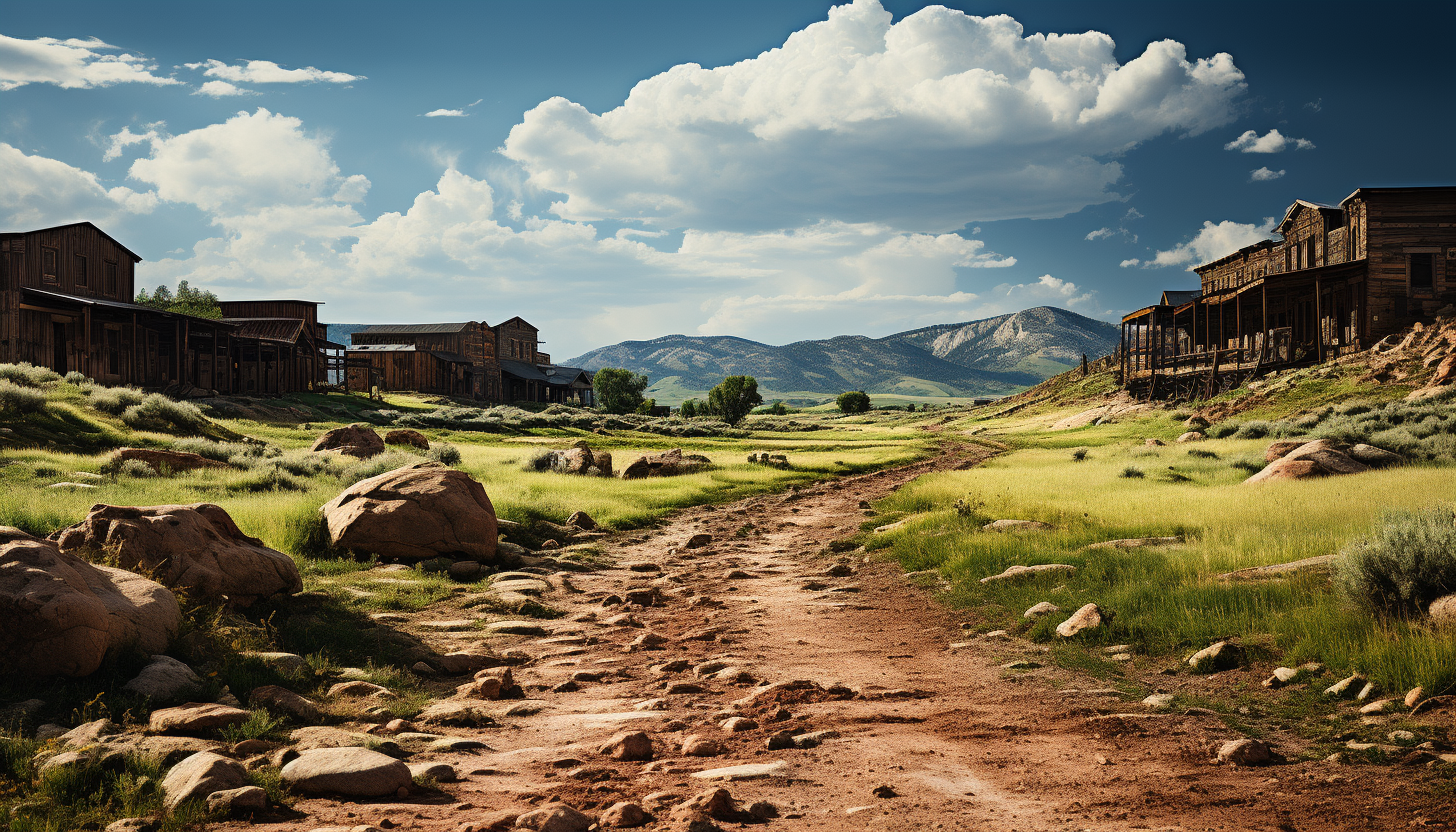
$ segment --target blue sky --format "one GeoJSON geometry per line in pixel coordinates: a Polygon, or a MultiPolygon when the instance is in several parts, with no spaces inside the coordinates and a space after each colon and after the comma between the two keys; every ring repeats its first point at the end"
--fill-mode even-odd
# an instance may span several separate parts
{"type": "Polygon", "coordinates": [[[1421,40],[1454,28],[1451,3],[1320,4],[1317,11],[1265,3],[919,3],[865,0],[851,4],[772,2],[66,3],[13,4],[0,31],[0,229],[13,230],[91,219],[144,257],[138,277],[147,286],[187,279],[227,297],[299,296],[324,301],[325,320],[359,323],[527,317],[559,360],[601,345],[674,333],[736,335],[774,343],[844,334],[878,335],[1049,304],[1110,320],[1166,289],[1195,285],[1188,267],[1258,239],[1295,197],[1336,203],[1356,187],[1456,183],[1452,62],[1421,40]]]}

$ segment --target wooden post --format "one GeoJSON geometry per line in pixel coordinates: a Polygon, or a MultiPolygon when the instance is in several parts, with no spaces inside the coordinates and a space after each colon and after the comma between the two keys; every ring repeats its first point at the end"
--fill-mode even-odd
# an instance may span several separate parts
{"type": "Polygon", "coordinates": [[[78,370],[88,377],[93,379],[97,377],[93,370],[91,333],[92,329],[92,309],[90,304],[83,306],[83,317],[84,335],[82,339],[83,355],[81,365],[78,370]]]}
{"type": "Polygon", "coordinates": [[[1316,313],[1315,332],[1318,361],[1322,363],[1324,358],[1322,298],[1322,282],[1317,274],[1315,280],[1315,309],[1316,313]]]}
{"type": "Polygon", "coordinates": [[[1269,340],[1269,328],[1267,294],[1267,284],[1261,284],[1261,314],[1262,318],[1261,325],[1261,330],[1260,361],[1262,362],[1267,352],[1267,348],[1269,340]]]}

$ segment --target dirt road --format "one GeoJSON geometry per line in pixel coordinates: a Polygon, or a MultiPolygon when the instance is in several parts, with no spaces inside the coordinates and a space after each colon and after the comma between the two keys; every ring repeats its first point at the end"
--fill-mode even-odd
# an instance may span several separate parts
{"type": "MultiPolygon", "coordinates": [[[[1017,640],[965,640],[957,619],[889,564],[823,555],[827,542],[851,534],[865,518],[860,501],[877,499],[925,472],[974,463],[976,449],[963,448],[926,462],[724,506],[686,510],[661,530],[618,537],[608,546],[621,569],[555,576],[546,602],[568,612],[543,634],[491,637],[494,650],[522,650],[533,658],[513,671],[526,702],[501,701],[498,727],[421,729],[483,741],[489,749],[415,754],[410,760],[453,764],[462,780],[405,802],[353,803],[303,799],[293,819],[252,828],[304,830],[327,826],[452,830],[510,829],[511,816],[561,802],[594,816],[621,800],[639,804],[656,818],[646,829],[690,829],[681,803],[711,788],[726,788],[745,814],[715,822],[725,828],[758,820],[745,812],[756,801],[771,803],[777,816],[763,821],[767,830],[859,830],[1383,830],[1450,825],[1451,814],[1410,769],[1303,762],[1244,768],[1211,764],[1214,748],[1239,735],[1211,714],[1157,714],[1097,682],[1051,667],[1012,672],[999,666],[1018,659],[1036,661],[1045,648],[1017,640]],[[654,743],[652,762],[618,762],[597,752],[602,742],[622,731],[644,731],[654,743]],[[681,753],[693,736],[717,744],[721,753],[702,757],[681,753]],[[655,589],[653,605],[611,604],[634,589],[655,589]],[[803,745],[769,750],[769,737],[786,731],[803,745]],[[750,779],[700,773],[748,764],[750,779]],[[687,549],[694,535],[710,535],[711,543],[687,549]]],[[[410,627],[443,649],[478,642],[480,633],[429,634],[425,621],[459,614],[432,609],[410,627]]],[[[1299,741],[1274,735],[1275,747],[1293,756],[1299,741]]]]}

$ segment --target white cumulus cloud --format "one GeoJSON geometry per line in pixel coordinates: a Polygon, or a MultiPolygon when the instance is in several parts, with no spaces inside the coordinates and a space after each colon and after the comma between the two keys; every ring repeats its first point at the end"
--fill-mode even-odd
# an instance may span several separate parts
{"type": "Polygon", "coordinates": [[[637,84],[621,107],[599,115],[559,96],[534,107],[511,132],[501,152],[527,170],[529,186],[563,196],[552,210],[567,220],[638,219],[666,227],[759,229],[797,227],[826,219],[884,223],[912,231],[949,231],[976,220],[1060,216],[1109,199],[1122,168],[1106,157],[1169,131],[1197,133],[1228,123],[1246,84],[1227,53],[1190,61],[1181,43],[1153,42],[1140,56],[1119,65],[1111,38],[1101,33],[1026,35],[1018,21],[1006,16],[980,18],[934,5],[895,22],[876,0],[854,0],[757,57],[714,69],[685,63],[637,84]]]}
{"type": "Polygon", "coordinates": [[[1262,137],[1254,130],[1248,130],[1224,146],[1226,150],[1248,153],[1278,153],[1291,148],[1302,150],[1314,149],[1315,145],[1311,141],[1301,138],[1286,137],[1277,129],[1272,129],[1262,137]]]}
{"type": "MultiPolygon", "coordinates": [[[[1201,229],[1189,240],[1171,249],[1158,251],[1153,258],[1142,262],[1142,268],[1154,268],[1185,265],[1190,269],[1230,254],[1244,247],[1267,239],[1274,224],[1273,218],[1267,218],[1262,225],[1225,220],[1216,224],[1206,220],[1201,229]]],[[[1136,261],[1127,261],[1123,265],[1137,265],[1136,261]]]]}
{"type": "Polygon", "coordinates": [[[251,60],[235,64],[228,64],[215,58],[202,62],[185,64],[188,69],[201,69],[206,76],[236,83],[308,83],[312,82],[349,83],[360,80],[365,80],[365,76],[355,75],[341,72],[321,70],[311,66],[295,69],[285,69],[273,61],[261,60],[251,60]]]}
{"type": "Polygon", "coordinates": [[[1086,240],[1093,241],[1107,238],[1113,236],[1116,232],[1112,229],[1108,227],[1103,227],[1089,232],[1085,237],[1086,240]]]}
{"type": "Polygon", "coordinates": [[[440,108],[424,114],[425,117],[463,117],[467,115],[462,109],[448,109],[440,108]]]}
{"type": "Polygon", "coordinates": [[[1251,171],[1251,181],[1270,181],[1281,178],[1286,174],[1286,170],[1281,169],[1277,171],[1272,170],[1266,166],[1251,171]]]}
{"type": "Polygon", "coordinates": [[[0,142],[0,201],[0,225],[11,230],[46,227],[85,220],[102,223],[126,213],[148,213],[158,204],[155,194],[135,191],[125,187],[106,188],[94,174],[47,157],[27,154],[12,145],[0,142]]]}
{"type": "Polygon", "coordinates": [[[211,80],[203,83],[193,95],[204,95],[216,98],[257,94],[252,91],[235,85],[229,82],[220,80],[211,80]]]}
{"type": "Polygon", "coordinates": [[[119,49],[98,39],[60,39],[45,37],[26,40],[0,35],[0,92],[33,83],[53,84],[60,87],[81,89],[108,86],[120,83],[141,83],[157,85],[173,85],[181,83],[170,77],[156,75],[157,65],[149,59],[128,53],[112,54],[119,49]]]}

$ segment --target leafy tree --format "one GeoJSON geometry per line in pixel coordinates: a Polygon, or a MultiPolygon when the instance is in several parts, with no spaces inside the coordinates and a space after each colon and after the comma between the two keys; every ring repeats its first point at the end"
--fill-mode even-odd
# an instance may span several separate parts
{"type": "Polygon", "coordinates": [[[656,405],[655,398],[643,399],[642,403],[637,406],[635,413],[642,415],[651,415],[652,410],[656,405]]]}
{"type": "Polygon", "coordinates": [[[762,403],[762,396],[758,393],[756,379],[750,376],[731,376],[726,378],[709,392],[707,407],[710,412],[718,416],[731,425],[736,425],[755,407],[762,403]]]}
{"type": "Polygon", "coordinates": [[[782,400],[776,400],[771,406],[767,408],[767,413],[774,415],[787,415],[789,410],[782,400]]]}
{"type": "Polygon", "coordinates": [[[679,414],[684,418],[693,418],[697,416],[699,404],[696,399],[687,399],[680,405],[679,414]]]}
{"type": "Polygon", "coordinates": [[[175,294],[165,285],[159,285],[154,292],[150,293],[144,288],[139,291],[135,299],[137,304],[165,311],[215,319],[223,317],[219,300],[213,291],[192,288],[187,279],[178,282],[175,294]]]}
{"type": "Polygon", "coordinates": [[[593,384],[599,409],[607,413],[620,414],[634,413],[643,404],[644,398],[643,394],[649,382],[645,375],[635,374],[626,369],[614,368],[603,368],[596,371],[593,377],[593,384]]]}
{"type": "Polygon", "coordinates": [[[847,415],[867,412],[870,408],[870,399],[864,391],[847,391],[839,395],[836,399],[836,403],[842,412],[847,415]]]}

